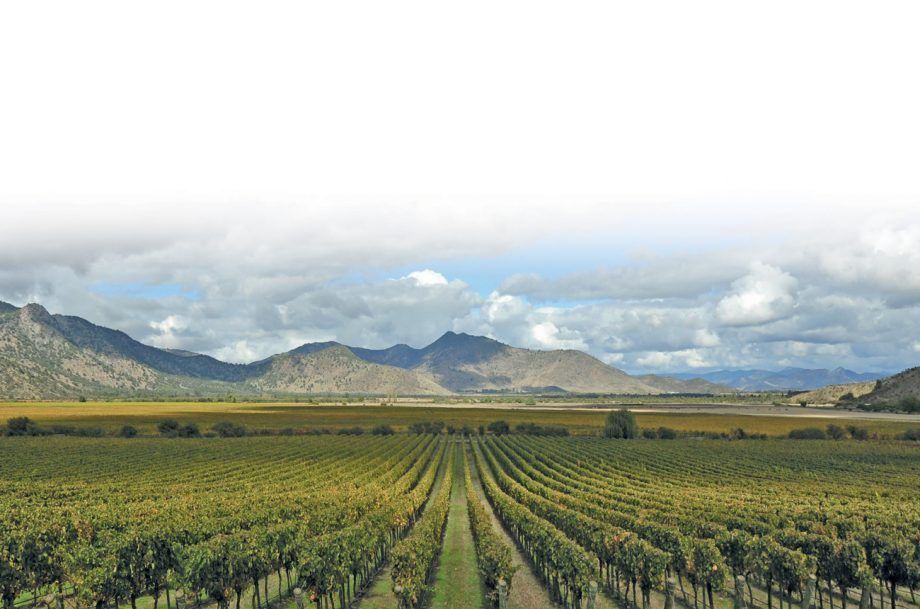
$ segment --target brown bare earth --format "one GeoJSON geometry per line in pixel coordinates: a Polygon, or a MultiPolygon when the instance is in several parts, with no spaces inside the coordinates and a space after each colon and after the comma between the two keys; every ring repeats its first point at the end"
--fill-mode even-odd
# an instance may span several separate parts
{"type": "Polygon", "coordinates": [[[865,382],[831,385],[804,393],[796,394],[793,398],[794,402],[804,401],[808,404],[819,405],[829,405],[836,404],[843,395],[850,394],[856,398],[863,396],[871,392],[875,389],[877,381],[868,381],[865,382]]]}

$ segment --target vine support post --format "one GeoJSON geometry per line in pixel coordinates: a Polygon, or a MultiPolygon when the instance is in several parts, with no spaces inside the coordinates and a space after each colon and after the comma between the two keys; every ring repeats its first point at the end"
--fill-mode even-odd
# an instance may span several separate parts
{"type": "Polygon", "coordinates": [[[597,582],[593,580],[589,582],[587,597],[586,609],[596,609],[597,598],[598,590],[598,586],[597,582]]]}
{"type": "Polygon", "coordinates": [[[508,609],[508,586],[506,581],[503,578],[498,581],[497,589],[498,593],[499,609],[508,609]]]}
{"type": "Polygon", "coordinates": [[[810,575],[803,591],[801,609],[811,609],[816,585],[816,578],[814,575],[810,575]]]}
{"type": "Polygon", "coordinates": [[[297,609],[304,609],[304,595],[303,590],[299,587],[295,587],[293,591],[294,598],[297,609]]]}
{"type": "Polygon", "coordinates": [[[176,609],[186,609],[186,601],[184,593],[181,591],[177,591],[174,598],[176,607],[176,609]]]}
{"type": "Polygon", "coordinates": [[[674,609],[675,582],[673,578],[668,578],[666,582],[665,591],[665,600],[664,609],[674,609]]]}
{"type": "Polygon", "coordinates": [[[745,579],[743,575],[736,575],[734,579],[734,609],[746,609],[745,590],[745,579]]]}
{"type": "Polygon", "coordinates": [[[861,590],[860,602],[859,605],[860,609],[869,609],[871,602],[871,592],[869,586],[863,586],[861,590]]]}

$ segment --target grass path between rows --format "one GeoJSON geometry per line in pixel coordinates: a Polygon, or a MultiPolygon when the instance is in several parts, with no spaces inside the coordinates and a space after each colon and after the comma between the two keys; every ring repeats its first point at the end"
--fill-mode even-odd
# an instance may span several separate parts
{"type": "Polygon", "coordinates": [[[359,609],[397,609],[397,599],[392,590],[391,571],[391,566],[388,562],[380,572],[370,588],[365,593],[358,603],[359,609]]]}
{"type": "Polygon", "coordinates": [[[450,450],[456,450],[449,511],[444,540],[434,582],[431,609],[484,609],[486,591],[479,572],[469,517],[467,502],[467,493],[463,465],[463,444],[458,444],[450,450]]]}

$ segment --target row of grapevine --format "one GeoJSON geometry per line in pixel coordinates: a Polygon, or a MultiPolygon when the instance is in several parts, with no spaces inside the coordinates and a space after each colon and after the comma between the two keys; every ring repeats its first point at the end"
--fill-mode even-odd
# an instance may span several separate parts
{"type": "Polygon", "coordinates": [[[397,544],[392,553],[392,569],[391,573],[394,589],[401,609],[415,609],[421,606],[429,590],[429,582],[436,557],[440,550],[448,513],[453,479],[453,464],[455,451],[452,447],[448,452],[441,477],[440,486],[436,493],[431,497],[430,502],[410,533],[397,544]]]}
{"type": "Polygon", "coordinates": [[[495,532],[489,514],[481,503],[473,485],[469,460],[464,450],[464,472],[467,494],[467,505],[478,565],[488,592],[489,604],[493,607],[498,607],[498,583],[503,580],[509,589],[516,569],[512,561],[512,550],[495,532]]]}
{"type": "Polygon", "coordinates": [[[576,609],[580,608],[593,572],[593,558],[580,546],[568,538],[550,523],[538,516],[506,494],[488,473],[478,446],[474,443],[474,458],[486,496],[498,517],[512,533],[537,568],[540,576],[548,585],[552,597],[568,608],[576,609]]]}

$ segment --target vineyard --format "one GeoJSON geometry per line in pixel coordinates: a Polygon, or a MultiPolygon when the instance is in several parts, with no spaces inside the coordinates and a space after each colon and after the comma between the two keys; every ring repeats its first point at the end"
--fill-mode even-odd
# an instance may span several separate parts
{"type": "Polygon", "coordinates": [[[0,592],[4,609],[226,608],[413,609],[430,606],[434,597],[446,607],[527,607],[538,592],[551,604],[567,608],[720,609],[734,608],[907,609],[920,606],[920,449],[905,442],[693,441],[625,441],[509,435],[464,436],[441,433],[385,436],[322,436],[218,439],[0,438],[0,592]],[[436,575],[459,545],[458,519],[464,520],[474,564],[467,598],[443,600],[436,575]],[[370,604],[365,597],[374,585],[385,590],[370,604]],[[452,489],[466,500],[450,508],[452,489]],[[453,531],[453,545],[444,545],[445,531],[453,531]]]}

